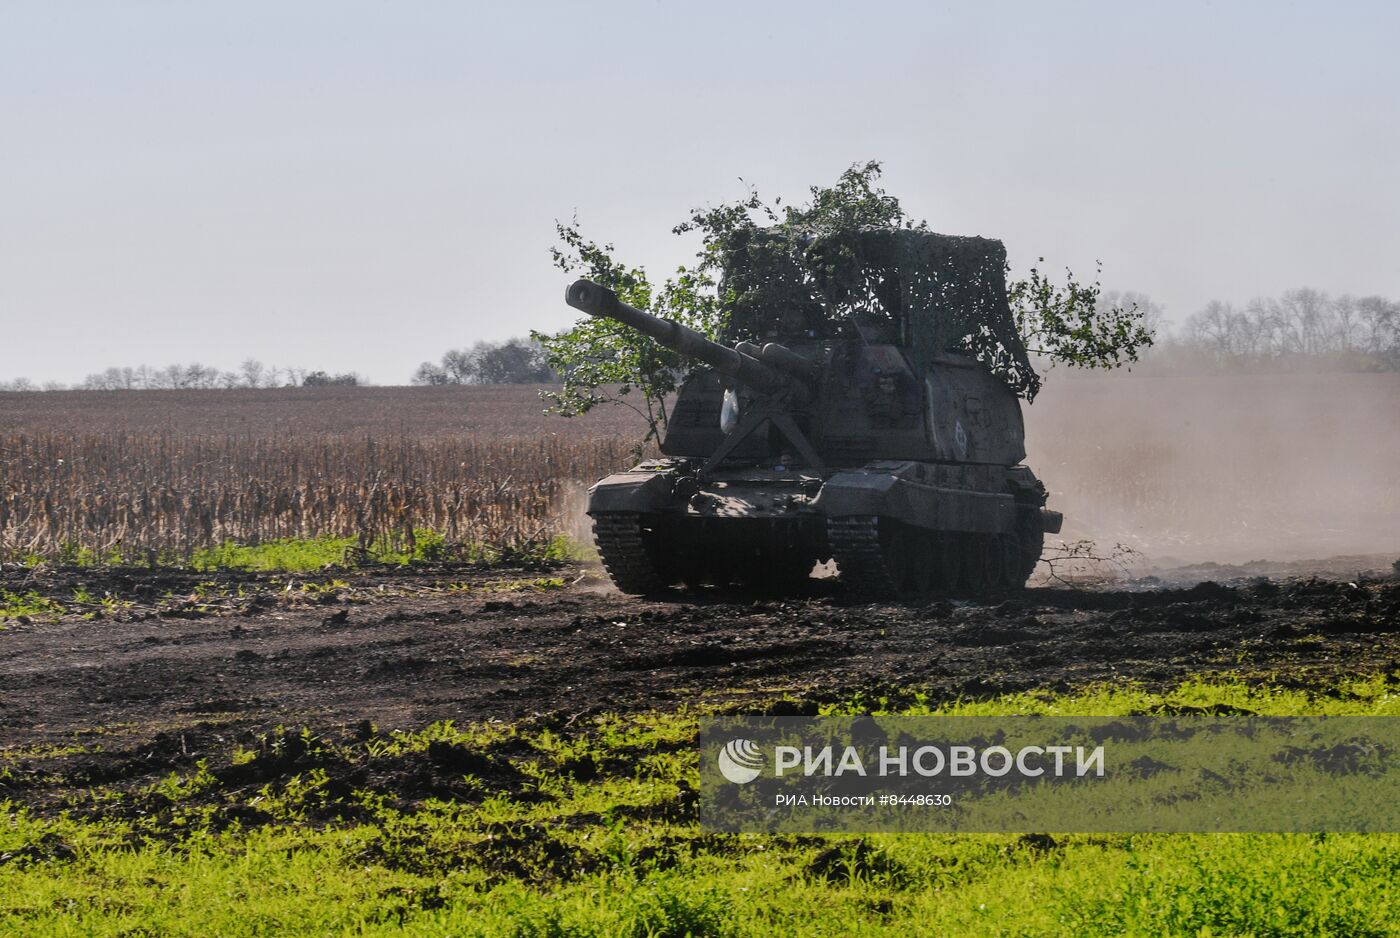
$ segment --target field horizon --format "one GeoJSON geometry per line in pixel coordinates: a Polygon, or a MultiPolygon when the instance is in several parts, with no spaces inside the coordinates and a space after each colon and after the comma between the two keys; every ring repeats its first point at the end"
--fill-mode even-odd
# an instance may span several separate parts
{"type": "MultiPolygon", "coordinates": [[[[1065,539],[1131,547],[1138,570],[1204,563],[1291,562],[1342,555],[1400,553],[1400,492],[1392,483],[1400,458],[1400,375],[1322,373],[1198,376],[1054,373],[1035,404],[1023,405],[1029,465],[1050,489],[1052,506],[1066,515],[1065,539]]],[[[580,490],[608,472],[626,469],[645,430],[640,416],[623,406],[603,406],[579,418],[546,415],[538,385],[228,390],[0,392],[0,470],[14,480],[39,471],[44,491],[101,491],[106,502],[134,500],[153,483],[175,492],[198,490],[216,500],[235,480],[210,477],[220,459],[251,476],[281,471],[247,450],[274,442],[308,462],[351,448],[401,451],[397,465],[380,469],[384,482],[419,491],[432,479],[479,493],[491,480],[521,484],[551,469],[552,492],[528,511],[534,525],[586,540],[580,490]],[[189,446],[198,452],[183,464],[178,458],[156,474],[132,471],[154,452],[173,453],[189,446]]],[[[244,521],[228,528],[231,537],[358,535],[344,518],[312,529],[288,519],[264,532],[244,521]]],[[[342,487],[362,484],[353,460],[324,470],[342,487]]],[[[436,509],[394,518],[399,527],[426,526],[443,515],[436,509]]],[[[11,544],[38,535],[30,526],[9,531],[11,544]]],[[[93,549],[116,539],[107,529],[88,538],[93,549]]],[[[8,537],[0,516],[0,546],[8,537]]]]}

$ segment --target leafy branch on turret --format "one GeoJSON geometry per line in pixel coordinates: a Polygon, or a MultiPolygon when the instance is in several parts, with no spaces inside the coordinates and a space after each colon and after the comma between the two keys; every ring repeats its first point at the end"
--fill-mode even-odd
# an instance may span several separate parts
{"type": "MultiPolygon", "coordinates": [[[[806,204],[766,203],[752,187],[740,201],[695,209],[672,232],[700,235],[701,245],[694,262],[656,286],[644,269],[617,261],[614,246],[585,239],[576,220],[555,223],[559,242],[551,251],[556,267],[614,291],[621,301],[650,314],[679,322],[710,338],[729,342],[797,331],[812,335],[835,334],[859,318],[894,321],[912,297],[927,304],[947,295],[997,297],[1005,332],[972,323],[982,306],[954,310],[949,319],[965,330],[964,348],[986,361],[1018,393],[1030,401],[1041,384],[1025,357],[1027,349],[1053,363],[1090,368],[1112,368],[1133,362],[1153,338],[1142,311],[1102,303],[1099,282],[1081,283],[1068,271],[1060,284],[1033,266],[1025,278],[1001,285],[1005,253],[981,255],[1001,257],[994,272],[980,267],[973,286],[926,278],[920,284],[899,281],[898,253],[921,241],[916,237],[872,237],[883,232],[927,232],[927,223],[909,218],[897,198],[877,187],[882,165],[872,161],[849,167],[832,186],[811,186],[806,204]]],[[[692,368],[679,354],[612,320],[587,318],[557,335],[533,334],[545,348],[547,364],[563,377],[563,388],[542,393],[551,412],[574,417],[605,403],[629,407],[647,422],[643,447],[662,436],[669,418],[665,402],[692,368]]],[[[952,262],[943,271],[965,269],[952,262]]]]}

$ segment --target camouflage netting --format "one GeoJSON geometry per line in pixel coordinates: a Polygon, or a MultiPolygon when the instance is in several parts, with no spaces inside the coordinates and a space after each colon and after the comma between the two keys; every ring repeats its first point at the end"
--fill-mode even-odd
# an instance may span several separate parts
{"type": "Polygon", "coordinates": [[[770,228],[737,231],[726,246],[723,294],[731,298],[726,338],[809,335],[836,339],[862,324],[894,326],[922,369],[939,351],[968,351],[985,363],[1019,395],[1032,400],[1040,386],[1010,312],[1005,283],[1006,257],[1002,242],[982,238],[944,235],[917,229],[873,228],[823,235],[770,228]]]}

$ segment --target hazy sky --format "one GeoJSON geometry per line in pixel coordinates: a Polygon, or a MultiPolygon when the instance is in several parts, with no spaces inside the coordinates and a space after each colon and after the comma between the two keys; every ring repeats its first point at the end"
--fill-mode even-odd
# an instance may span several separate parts
{"type": "Polygon", "coordinates": [[[1213,297],[1240,300],[1305,284],[1335,292],[1400,296],[1400,9],[1387,3],[666,3],[55,2],[0,3],[0,377],[72,382],[106,366],[195,360],[231,369],[244,357],[303,367],[358,371],[379,383],[405,383],[418,363],[459,345],[566,325],[565,276],[549,265],[554,219],[577,214],[587,232],[659,273],[688,258],[695,246],[668,233],[693,205],[743,196],[742,178],[787,201],[859,160],[883,160],[886,188],[939,231],[1003,238],[1016,267],[1040,257],[1087,272],[1100,257],[1108,287],[1146,291],[1179,319],[1213,297]]]}

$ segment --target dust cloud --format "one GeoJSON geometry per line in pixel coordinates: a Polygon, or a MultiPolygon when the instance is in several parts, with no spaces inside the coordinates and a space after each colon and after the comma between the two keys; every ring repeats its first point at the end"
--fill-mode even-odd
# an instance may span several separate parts
{"type": "Polygon", "coordinates": [[[555,530],[565,536],[571,544],[588,549],[593,547],[592,521],[586,513],[587,501],[587,488],[593,483],[579,480],[563,480],[552,504],[551,513],[555,520],[555,530]]]}
{"type": "Polygon", "coordinates": [[[1348,555],[1348,563],[1369,559],[1377,564],[1400,557],[1400,374],[1300,374],[1150,377],[1125,374],[1080,377],[1054,372],[1036,403],[1025,408],[1028,463],[1051,491],[1050,506],[1065,513],[1063,540],[1091,539],[1106,549],[1119,542],[1140,553],[1140,566],[1163,568],[1202,563],[1245,564],[1251,561],[1300,562],[1348,555]]]}
{"type": "MultiPolygon", "coordinates": [[[[1355,574],[1367,570],[1386,570],[1400,555],[1400,374],[1289,374],[1202,376],[1084,375],[1055,370],[1034,405],[1023,405],[1027,438],[1027,463],[1050,490],[1050,507],[1065,513],[1063,533],[1046,537],[1050,553],[1060,541],[1092,540],[1097,554],[1108,555],[1118,543],[1130,548],[1126,573],[1156,575],[1182,582],[1237,575],[1355,574]],[[1212,563],[1242,568],[1223,572],[1209,568],[1212,563]]],[[[585,513],[587,481],[566,484],[555,505],[562,529],[575,544],[592,546],[591,525],[585,513]]],[[[1071,573],[1123,574],[1112,565],[1066,564],[1071,573]]]]}

